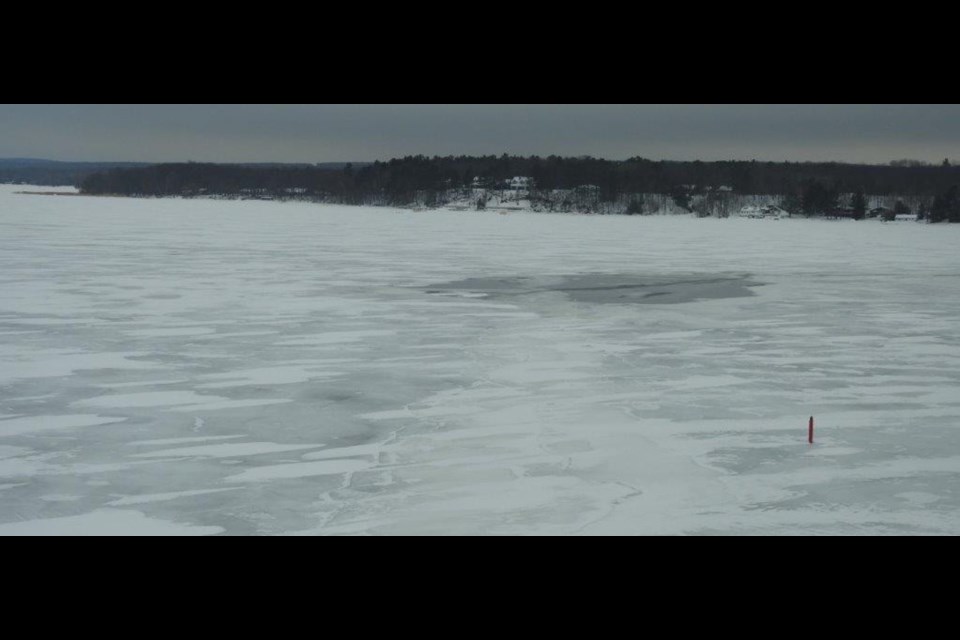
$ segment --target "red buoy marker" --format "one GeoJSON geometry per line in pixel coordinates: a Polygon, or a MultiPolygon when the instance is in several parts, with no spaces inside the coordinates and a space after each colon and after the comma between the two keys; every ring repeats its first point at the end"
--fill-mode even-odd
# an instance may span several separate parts
{"type": "Polygon", "coordinates": [[[812,415],[809,420],[808,435],[808,440],[809,444],[814,444],[814,419],[812,415]]]}

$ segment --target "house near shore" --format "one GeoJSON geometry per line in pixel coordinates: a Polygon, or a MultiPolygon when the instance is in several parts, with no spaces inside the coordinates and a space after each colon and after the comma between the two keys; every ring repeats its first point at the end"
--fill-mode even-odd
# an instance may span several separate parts
{"type": "Polygon", "coordinates": [[[744,218],[767,219],[781,219],[789,217],[789,213],[785,210],[778,206],[770,204],[761,206],[753,205],[749,205],[742,207],[738,213],[738,217],[744,218]]]}
{"type": "Polygon", "coordinates": [[[533,187],[534,183],[533,179],[529,177],[518,176],[507,180],[505,183],[506,189],[517,190],[527,190],[533,187]]]}

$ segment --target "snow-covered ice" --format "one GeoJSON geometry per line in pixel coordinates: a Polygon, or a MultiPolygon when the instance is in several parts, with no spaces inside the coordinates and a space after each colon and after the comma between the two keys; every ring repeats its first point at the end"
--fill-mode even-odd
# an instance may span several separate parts
{"type": "Polygon", "coordinates": [[[960,226],[839,221],[715,219],[402,210],[275,202],[30,196],[13,193],[23,187],[0,186],[0,534],[959,534],[960,511],[960,226]],[[806,444],[807,418],[815,415],[817,443],[806,444]]]}

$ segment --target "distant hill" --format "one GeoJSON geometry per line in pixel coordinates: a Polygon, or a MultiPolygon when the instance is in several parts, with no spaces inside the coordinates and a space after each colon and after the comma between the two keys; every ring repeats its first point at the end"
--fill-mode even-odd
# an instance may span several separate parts
{"type": "Polygon", "coordinates": [[[343,170],[348,164],[357,169],[374,164],[370,162],[326,162],[313,164],[307,163],[216,163],[225,166],[229,166],[250,168],[285,169],[299,169],[312,168],[324,170],[343,170]]]}
{"type": "Polygon", "coordinates": [[[27,158],[0,158],[0,168],[24,168],[47,167],[73,168],[76,167],[82,168],[89,167],[126,167],[147,166],[154,163],[132,162],[120,162],[86,161],[81,162],[71,161],[60,161],[43,159],[27,158]]]}
{"type": "MultiPolygon", "coordinates": [[[[7,183],[52,186],[79,186],[87,176],[112,169],[131,169],[152,166],[157,163],[131,162],[85,162],[63,161],[29,158],[0,158],[0,184],[7,183]]],[[[258,169],[274,169],[278,168],[301,169],[313,168],[325,170],[342,170],[349,164],[358,169],[373,164],[368,162],[329,162],[316,164],[302,163],[235,163],[226,166],[234,166],[258,169]]]]}
{"type": "Polygon", "coordinates": [[[123,168],[128,169],[149,166],[149,163],[124,162],[68,162],[27,158],[0,159],[0,183],[9,183],[54,186],[79,186],[83,179],[92,174],[105,170],[123,168]]]}

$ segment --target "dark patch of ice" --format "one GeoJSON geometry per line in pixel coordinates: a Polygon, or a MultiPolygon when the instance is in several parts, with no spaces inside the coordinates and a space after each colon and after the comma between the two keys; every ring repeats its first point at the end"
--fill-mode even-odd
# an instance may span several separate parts
{"type": "Polygon", "coordinates": [[[762,284],[751,280],[748,275],[706,275],[646,276],[631,274],[579,274],[537,277],[517,277],[471,278],[447,283],[435,284],[425,288],[425,292],[433,294],[453,294],[457,292],[468,292],[482,294],[489,298],[524,296],[554,292],[564,294],[574,302],[605,303],[671,304],[690,302],[697,300],[742,297],[755,295],[751,288],[762,284]]]}

